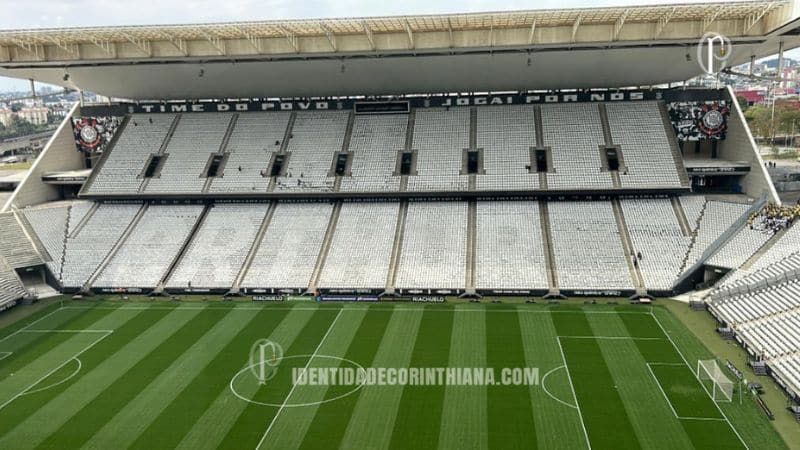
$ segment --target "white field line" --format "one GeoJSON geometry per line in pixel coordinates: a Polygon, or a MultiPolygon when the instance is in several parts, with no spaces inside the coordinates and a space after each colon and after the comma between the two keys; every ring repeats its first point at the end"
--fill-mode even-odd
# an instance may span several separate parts
{"type": "Polygon", "coordinates": [[[78,358],[73,358],[73,360],[77,361],[78,365],[75,371],[68,376],[61,380],[53,384],[46,386],[33,390],[28,390],[22,393],[22,395],[27,395],[43,391],[52,388],[61,384],[69,380],[75,376],[80,371],[82,367],[82,361],[78,358]]]}
{"type": "Polygon", "coordinates": [[[643,337],[621,336],[580,336],[558,335],[559,338],[580,339],[593,339],[616,340],[644,340],[648,341],[653,340],[665,340],[665,338],[649,337],[643,337]]]}
{"type": "Polygon", "coordinates": [[[79,356],[90,349],[98,343],[110,335],[112,332],[110,331],[104,334],[99,338],[83,349],[78,352],[68,359],[38,379],[21,392],[17,394],[2,404],[0,404],[0,411],[19,397],[23,395],[33,388],[39,383],[60,369],[74,359],[78,359],[79,356]]]}
{"type": "Polygon", "coordinates": [[[650,373],[657,385],[668,405],[676,418],[680,418],[671,402],[658,379],[649,364],[648,362],[646,365],[650,373]]]}
{"type": "Polygon", "coordinates": [[[684,366],[684,363],[646,363],[649,371],[673,413],[676,418],[682,420],[693,420],[716,421],[720,421],[724,422],[728,419],[722,418],[701,417],[689,416],[679,416],[673,406],[671,402],[657,377],[653,371],[650,365],[675,366],[684,366]]]}
{"type": "Polygon", "coordinates": [[[83,330],[69,329],[54,329],[50,330],[46,329],[27,329],[20,331],[27,333],[108,333],[112,333],[114,330],[90,329],[83,330]]]}
{"type": "MultiPolygon", "coordinates": [[[[554,314],[565,313],[572,314],[576,313],[593,314],[620,314],[643,315],[650,315],[649,310],[640,312],[628,311],[601,311],[579,310],[552,310],[542,309],[538,310],[528,309],[496,309],[488,308],[484,309],[478,308],[425,308],[405,307],[400,306],[393,308],[386,308],[391,311],[430,312],[471,312],[494,313],[527,313],[554,314]]],[[[98,306],[92,307],[66,306],[62,309],[89,309],[140,310],[187,310],[208,309],[204,306],[181,306],[171,307],[149,306],[134,306],[108,307],[98,306]]],[[[373,308],[367,307],[353,307],[349,306],[341,307],[285,307],[265,306],[261,307],[243,306],[235,306],[230,309],[241,310],[256,310],[260,311],[265,309],[278,310],[313,311],[329,309],[334,310],[338,309],[345,310],[370,310],[373,308]]]]}
{"type": "Polygon", "coordinates": [[[651,310],[651,315],[659,327],[681,357],[689,371],[691,372],[708,396],[717,409],[746,449],[749,449],[749,447],[740,434],[730,421],[727,416],[716,401],[714,401],[713,396],[709,393],[707,389],[700,379],[694,371],[688,361],[655,315],[651,310]]]}
{"type": "MultiPolygon", "coordinates": [[[[63,309],[67,309],[63,307],[59,307],[59,308],[34,321],[10,334],[0,339],[0,343],[16,335],[17,334],[26,330],[35,324],[62,310],[63,309]]],[[[92,308],[85,307],[81,309],[90,309],[92,308]]]]}
{"type": "Polygon", "coordinates": [[[541,384],[542,388],[547,395],[558,402],[569,407],[573,409],[578,409],[575,405],[568,403],[564,401],[550,393],[546,387],[546,381],[547,377],[556,371],[562,368],[566,369],[565,365],[561,365],[552,369],[546,373],[544,375],[541,380],[541,384]]]}
{"type": "MultiPolygon", "coordinates": [[[[291,396],[298,384],[294,383],[292,387],[278,410],[274,416],[255,449],[258,450],[264,442],[268,434],[282,411],[286,406],[291,396]]],[[[318,352],[321,347],[334,327],[344,309],[340,309],[338,313],[330,325],[327,331],[312,354],[299,376],[301,379],[310,365],[314,357],[318,352]]]]}
{"type": "Polygon", "coordinates": [[[1,353],[0,351],[0,361],[1,361],[9,356],[13,354],[13,352],[2,351],[1,353]]]}
{"type": "Polygon", "coordinates": [[[575,402],[575,406],[578,412],[578,413],[588,449],[591,450],[591,444],[588,436],[588,432],[585,426],[583,417],[571,377],[569,370],[568,364],[565,356],[561,342],[560,337],[556,337],[559,348],[567,375],[570,386],[575,402]]]}

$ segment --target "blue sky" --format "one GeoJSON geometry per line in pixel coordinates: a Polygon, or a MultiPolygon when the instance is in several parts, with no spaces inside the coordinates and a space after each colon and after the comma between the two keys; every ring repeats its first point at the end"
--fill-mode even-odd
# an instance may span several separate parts
{"type": "MultiPolygon", "coordinates": [[[[410,0],[391,2],[384,0],[159,0],[110,1],[98,0],[0,0],[0,29],[17,29],[88,26],[162,24],[256,20],[322,18],[388,15],[423,14],[531,9],[543,9],[656,4],[664,4],[664,0],[543,0],[535,1],[507,0],[502,2],[482,0],[440,1],[410,0]]],[[[0,77],[0,91],[12,89],[27,89],[28,81],[0,77]]]]}

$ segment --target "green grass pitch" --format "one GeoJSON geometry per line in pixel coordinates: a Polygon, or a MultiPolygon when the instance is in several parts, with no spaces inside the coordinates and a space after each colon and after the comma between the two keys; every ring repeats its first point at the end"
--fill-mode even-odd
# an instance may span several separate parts
{"type": "Polygon", "coordinates": [[[669,311],[658,306],[461,304],[353,304],[209,302],[199,303],[85,301],[53,306],[0,331],[0,448],[182,449],[327,448],[369,449],[400,448],[684,449],[787,448],[748,395],[728,403],[715,403],[693,373],[697,360],[713,357],[669,311]],[[365,367],[523,367],[539,369],[539,383],[533,385],[335,386],[291,385],[291,368],[334,367],[352,363],[365,367]],[[246,369],[253,344],[264,337],[280,344],[284,351],[278,370],[268,382],[259,385],[246,369]]]}

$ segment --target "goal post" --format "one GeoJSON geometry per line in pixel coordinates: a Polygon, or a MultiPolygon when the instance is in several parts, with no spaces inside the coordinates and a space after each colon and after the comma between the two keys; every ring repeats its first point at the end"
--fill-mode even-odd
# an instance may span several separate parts
{"type": "Polygon", "coordinates": [[[716,360],[698,360],[696,375],[701,382],[708,380],[712,381],[711,396],[714,401],[730,402],[733,398],[734,388],[734,384],[725,374],[720,367],[716,360]]]}

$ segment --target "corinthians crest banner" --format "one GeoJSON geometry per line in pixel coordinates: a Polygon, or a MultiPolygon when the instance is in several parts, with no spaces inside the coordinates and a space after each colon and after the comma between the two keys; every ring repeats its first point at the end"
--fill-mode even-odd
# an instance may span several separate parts
{"type": "Polygon", "coordinates": [[[77,149],[82,152],[91,153],[102,153],[115,134],[121,122],[121,118],[112,116],[105,117],[82,117],[73,119],[73,130],[77,149]]]}
{"type": "Polygon", "coordinates": [[[725,139],[727,128],[727,122],[730,112],[726,101],[715,101],[713,102],[679,102],[669,103],[669,114],[672,125],[679,140],[686,141],[696,141],[708,139],[719,140],[725,139]]]}

